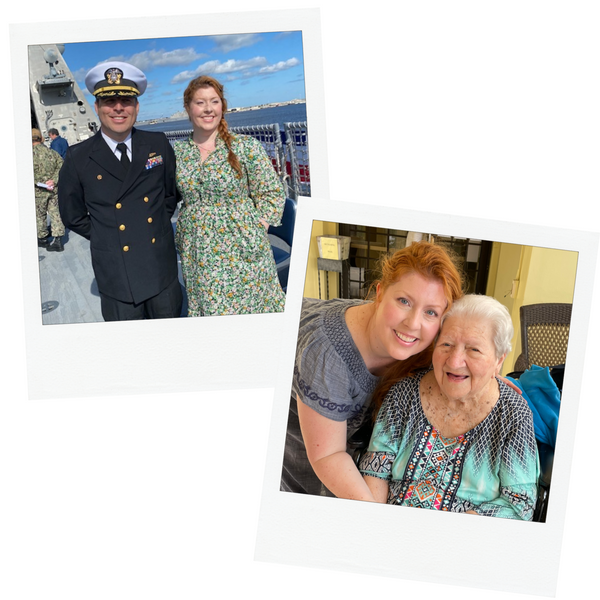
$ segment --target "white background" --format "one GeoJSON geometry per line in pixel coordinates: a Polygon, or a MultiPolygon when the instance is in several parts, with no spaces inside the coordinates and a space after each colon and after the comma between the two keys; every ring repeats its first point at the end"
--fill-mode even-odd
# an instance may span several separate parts
{"type": "MultiPolygon", "coordinates": [[[[264,598],[378,597],[385,594],[438,595],[483,599],[510,598],[518,595],[435,584],[254,562],[253,555],[273,396],[273,389],[28,401],[15,180],[14,133],[11,122],[8,29],[5,23],[2,44],[5,72],[2,111],[6,123],[2,148],[4,210],[1,312],[3,349],[0,415],[0,595],[7,598],[231,598],[259,592],[264,598]]],[[[330,189],[331,199],[385,205],[597,232],[600,152],[599,108],[600,10],[595,2],[455,1],[369,3],[328,1],[284,3],[279,0],[252,5],[254,9],[321,7],[330,189]]],[[[557,595],[562,600],[595,594],[598,478],[595,456],[598,415],[598,317],[592,313],[570,486],[557,595]]],[[[37,1],[10,7],[6,22],[24,22],[81,19],[188,14],[198,11],[198,4],[181,0],[176,6],[84,4],[66,0],[55,6],[37,1]]],[[[435,549],[417,538],[398,541],[427,551],[427,561],[467,560],[477,547],[464,548],[458,559],[452,548],[459,540],[443,539],[435,549]]],[[[246,9],[246,3],[231,0],[226,7],[211,5],[215,12],[246,9]]],[[[114,347],[119,360],[134,360],[135,349],[114,347]]],[[[251,344],[252,340],[232,338],[232,346],[251,344]]],[[[47,353],[61,353],[61,348],[48,344],[47,353]]],[[[528,553],[515,539],[514,552],[528,553]]]]}

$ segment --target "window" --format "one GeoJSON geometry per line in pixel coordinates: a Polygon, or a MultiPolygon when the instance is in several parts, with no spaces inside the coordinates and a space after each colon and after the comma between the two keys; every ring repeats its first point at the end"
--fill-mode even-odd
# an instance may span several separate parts
{"type": "Polygon", "coordinates": [[[365,298],[368,293],[371,283],[379,277],[379,261],[382,256],[405,247],[409,238],[417,237],[435,242],[453,251],[457,256],[459,264],[465,275],[467,293],[478,293],[485,294],[492,246],[492,242],[466,238],[439,236],[428,234],[412,234],[408,231],[344,224],[339,225],[339,234],[351,237],[350,252],[347,268],[348,284],[343,286],[340,280],[340,288],[344,297],[353,298],[365,298]]]}

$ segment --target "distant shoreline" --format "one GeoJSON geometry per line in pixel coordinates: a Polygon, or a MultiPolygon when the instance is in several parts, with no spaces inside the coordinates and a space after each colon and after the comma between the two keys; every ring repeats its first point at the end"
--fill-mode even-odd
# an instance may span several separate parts
{"type": "MultiPolygon", "coordinates": [[[[228,114],[238,113],[259,110],[267,108],[271,108],[285,106],[301,104],[306,104],[306,99],[295,99],[290,101],[277,102],[247,107],[237,107],[228,109],[228,114]]],[[[186,119],[188,118],[186,111],[181,111],[169,117],[164,117],[153,119],[149,119],[142,121],[138,121],[138,125],[145,125],[175,121],[186,119]]]]}

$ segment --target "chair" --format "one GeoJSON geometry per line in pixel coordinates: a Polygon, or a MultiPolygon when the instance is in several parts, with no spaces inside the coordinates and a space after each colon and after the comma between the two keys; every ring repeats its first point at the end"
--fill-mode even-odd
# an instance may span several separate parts
{"type": "Polygon", "coordinates": [[[297,202],[294,199],[286,198],[282,220],[282,225],[275,227],[270,225],[268,232],[281,286],[284,292],[287,292],[287,287],[289,272],[289,268],[295,223],[297,202]]]}
{"type": "Polygon", "coordinates": [[[540,462],[540,474],[538,482],[538,495],[532,521],[536,522],[545,522],[546,518],[550,488],[554,455],[554,448],[546,444],[536,440],[540,462]]]}
{"type": "MultiPolygon", "coordinates": [[[[538,496],[532,520],[535,522],[545,522],[546,518],[551,481],[555,449],[553,446],[541,441],[536,438],[536,442],[540,461],[540,474],[538,482],[538,496]]],[[[564,375],[564,365],[559,365],[549,369],[550,375],[557,387],[562,398],[562,391],[564,375]]],[[[518,380],[523,373],[514,371],[506,376],[518,380]]]]}
{"type": "Polygon", "coordinates": [[[541,367],[549,367],[565,364],[570,325],[572,304],[562,303],[544,303],[520,306],[521,336],[521,342],[522,352],[515,362],[514,371],[524,371],[530,368],[534,364],[541,367]]]}

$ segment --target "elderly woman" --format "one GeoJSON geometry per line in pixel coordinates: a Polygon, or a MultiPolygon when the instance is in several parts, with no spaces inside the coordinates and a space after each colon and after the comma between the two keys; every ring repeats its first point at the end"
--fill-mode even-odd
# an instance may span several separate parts
{"type": "Polygon", "coordinates": [[[360,469],[376,501],[391,504],[525,520],[531,520],[536,500],[539,462],[531,412],[525,400],[498,378],[502,363],[510,347],[513,329],[508,311],[497,301],[487,296],[468,295],[456,301],[444,316],[432,357],[433,369],[424,370],[393,385],[385,397],[377,417],[368,452],[361,461],[360,469]]]}

